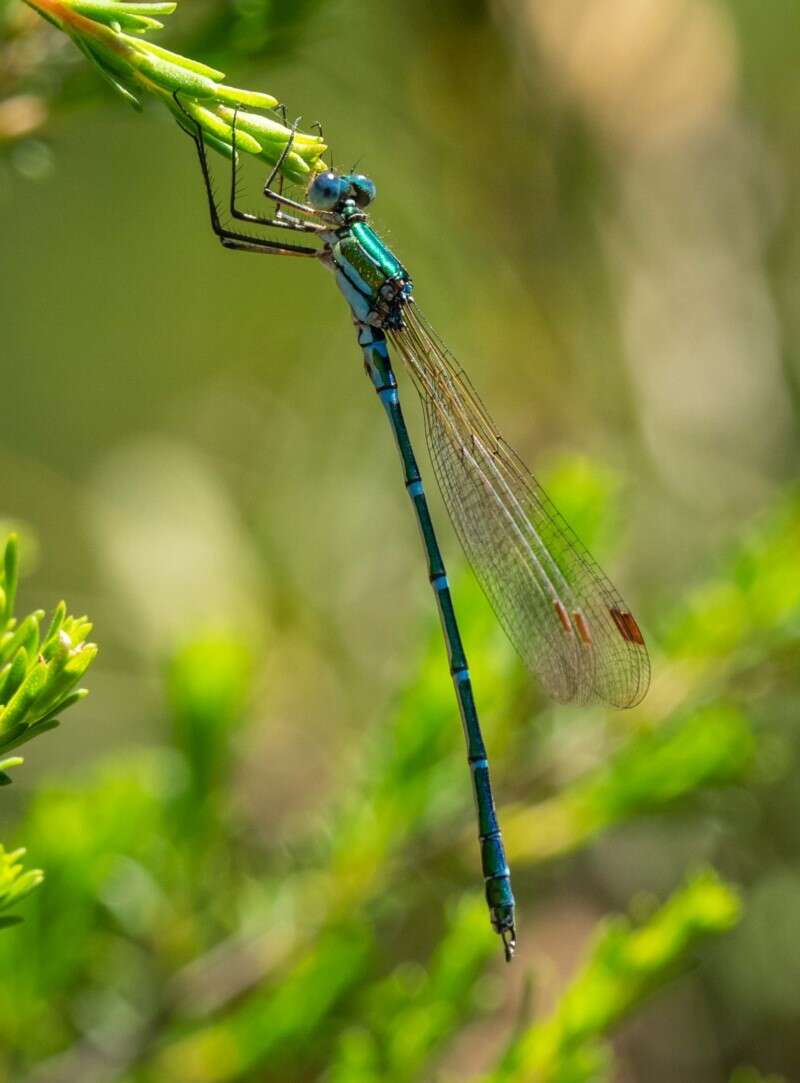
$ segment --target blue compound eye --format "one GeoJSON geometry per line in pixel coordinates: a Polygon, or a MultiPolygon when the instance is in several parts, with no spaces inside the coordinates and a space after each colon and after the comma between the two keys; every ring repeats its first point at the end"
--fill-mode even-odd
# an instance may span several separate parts
{"type": "Polygon", "coordinates": [[[324,210],[331,210],[335,208],[345,194],[347,187],[343,178],[330,171],[316,176],[310,186],[308,192],[308,201],[315,209],[324,210]]]}
{"type": "Polygon", "coordinates": [[[359,207],[365,207],[373,201],[376,195],[376,187],[373,181],[368,177],[362,174],[354,174],[345,178],[349,185],[354,200],[359,207]]]}

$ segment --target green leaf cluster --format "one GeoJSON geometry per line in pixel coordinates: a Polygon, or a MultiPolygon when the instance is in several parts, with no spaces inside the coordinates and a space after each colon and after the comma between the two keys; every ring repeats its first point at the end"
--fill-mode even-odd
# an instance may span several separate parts
{"type": "Polygon", "coordinates": [[[37,610],[18,622],[13,615],[18,573],[18,546],[16,537],[11,535],[5,547],[0,592],[2,615],[0,622],[0,752],[5,753],[18,747],[39,734],[58,725],[58,715],[87,694],[86,690],[76,688],[97,653],[97,647],[86,639],[93,625],[85,618],[68,616],[65,603],[59,603],[46,629],[41,629],[45,611],[37,610]]]}
{"type": "MultiPolygon", "coordinates": [[[[42,882],[45,874],[39,869],[24,870],[21,860],[25,853],[24,847],[8,853],[0,843],[0,911],[5,911],[20,901],[42,882]]],[[[16,923],[21,919],[3,914],[0,918],[0,928],[16,923]]]]}
{"type": "MultiPolygon", "coordinates": [[[[36,610],[20,621],[14,616],[19,570],[19,549],[17,536],[12,534],[6,540],[0,568],[0,753],[4,754],[59,724],[58,715],[87,694],[86,689],[75,689],[97,653],[97,646],[85,641],[92,627],[85,617],[77,618],[68,615],[63,602],[58,605],[46,630],[42,632],[43,610],[36,610]]],[[[20,861],[26,852],[23,847],[8,853],[0,844],[0,910],[4,910],[18,902],[43,880],[42,870],[23,871],[20,861]]],[[[7,771],[22,764],[22,757],[6,757],[0,760],[0,786],[12,781],[7,771]]],[[[17,919],[5,916],[0,919],[0,926],[15,923],[17,919]]]]}
{"type": "Polygon", "coordinates": [[[235,149],[246,151],[273,166],[279,164],[285,178],[301,184],[325,167],[322,158],[326,147],[320,136],[293,130],[285,124],[251,109],[271,110],[279,100],[270,94],[225,85],[224,73],[208,65],[176,53],[148,40],[145,35],[164,26],[156,17],[171,14],[177,5],[172,2],[134,3],[123,0],[26,0],[35,10],[69,36],[121,96],[136,108],[141,108],[143,93],[160,98],[183,128],[191,133],[193,120],[202,129],[206,143],[229,158],[235,149]]]}

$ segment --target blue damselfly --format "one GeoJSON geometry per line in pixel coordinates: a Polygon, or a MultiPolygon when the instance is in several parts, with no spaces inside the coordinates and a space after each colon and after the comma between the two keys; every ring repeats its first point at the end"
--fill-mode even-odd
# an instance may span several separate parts
{"type": "Polygon", "coordinates": [[[547,692],[560,702],[600,700],[621,709],[637,704],[647,692],[651,667],[641,631],[622,598],[516,454],[501,437],[467,377],[416,308],[410,274],[370,226],[366,210],[375,197],[375,184],[363,174],[328,171],[312,177],[304,200],[291,199],[273,186],[292,140],[266,182],[263,194],[277,206],[272,217],[261,217],[240,210],[236,204],[237,155],[233,153],[229,209],[233,218],[257,226],[284,230],[285,242],[223,227],[213,192],[202,130],[185,110],[185,128],[195,141],[208,198],[212,228],[225,248],[317,259],[332,271],[350,308],[367,373],[389,418],[400,455],[405,485],[414,508],[424,544],[429,578],[437,601],[456,696],[464,728],[477,812],[483,876],[492,925],[502,938],[507,960],[515,947],[514,899],[492,792],[486,752],[446,572],[400,403],[389,351],[390,343],[401,357],[422,401],[428,448],[442,495],[467,557],[510,640],[547,692]],[[288,234],[302,234],[316,244],[289,241],[288,234]]]}

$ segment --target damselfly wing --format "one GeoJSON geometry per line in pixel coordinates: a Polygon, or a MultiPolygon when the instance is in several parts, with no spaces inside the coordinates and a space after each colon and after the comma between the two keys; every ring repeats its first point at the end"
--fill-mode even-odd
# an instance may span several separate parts
{"type": "Polygon", "coordinates": [[[547,691],[557,700],[586,702],[596,699],[623,709],[638,704],[646,693],[650,679],[650,662],[641,631],[621,596],[516,453],[503,440],[463,370],[414,306],[407,306],[403,328],[389,333],[404,361],[422,400],[428,448],[443,499],[474,572],[516,650],[547,691]]]}

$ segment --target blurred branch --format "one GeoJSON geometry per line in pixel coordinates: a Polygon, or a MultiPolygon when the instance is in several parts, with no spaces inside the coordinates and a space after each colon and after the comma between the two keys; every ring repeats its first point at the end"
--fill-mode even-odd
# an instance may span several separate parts
{"type": "Polygon", "coordinates": [[[567,989],[552,1015],[517,1037],[490,1078],[493,1083],[596,1083],[609,1059],[601,1041],[627,1015],[658,988],[689,965],[692,950],[702,939],[729,931],[739,919],[740,905],[737,895],[710,870],[694,877],[638,928],[622,917],[604,923],[585,963],[567,989]]]}

